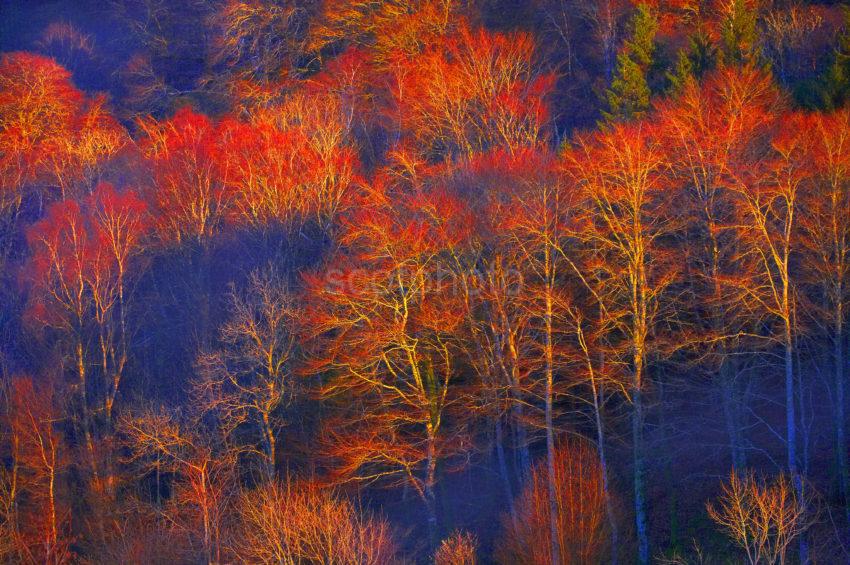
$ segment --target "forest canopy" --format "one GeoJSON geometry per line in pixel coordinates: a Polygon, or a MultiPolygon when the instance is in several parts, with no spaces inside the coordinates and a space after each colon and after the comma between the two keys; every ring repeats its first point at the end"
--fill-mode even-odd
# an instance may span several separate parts
{"type": "Polygon", "coordinates": [[[850,364],[850,4],[799,0],[201,0],[7,1],[0,3],[0,563],[270,563],[303,564],[842,563],[850,561],[850,469],[846,391],[850,364]]]}

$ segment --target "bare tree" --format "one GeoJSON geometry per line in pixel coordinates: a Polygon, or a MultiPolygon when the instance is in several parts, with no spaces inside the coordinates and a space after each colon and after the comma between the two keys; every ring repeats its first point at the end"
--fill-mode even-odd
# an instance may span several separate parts
{"type": "Polygon", "coordinates": [[[242,562],[290,565],[310,564],[343,565],[353,563],[373,565],[395,562],[399,557],[389,524],[383,519],[370,515],[351,502],[319,487],[313,483],[301,482],[270,482],[256,489],[243,492],[236,504],[237,525],[230,539],[229,546],[234,555],[242,562]]]}
{"type": "Polygon", "coordinates": [[[474,535],[467,532],[455,531],[453,534],[443,540],[434,557],[434,565],[476,565],[478,561],[476,556],[478,545],[478,540],[474,535]]]}
{"type": "Polygon", "coordinates": [[[277,440],[283,424],[282,411],[291,402],[297,383],[293,380],[292,360],[297,332],[299,315],[293,298],[279,274],[272,270],[251,272],[246,291],[241,293],[233,289],[230,295],[229,319],[220,329],[221,350],[204,354],[199,359],[200,378],[195,385],[195,392],[204,410],[216,415],[229,435],[245,424],[254,427],[260,436],[260,449],[245,448],[256,452],[261,458],[267,479],[274,476],[278,453],[277,440]]]}
{"type": "Polygon", "coordinates": [[[646,453],[644,443],[645,414],[644,397],[651,383],[650,364],[665,346],[659,330],[672,319],[676,302],[670,288],[678,276],[678,256],[669,243],[669,236],[676,232],[676,222],[670,211],[677,192],[666,186],[667,164],[661,146],[649,124],[619,126],[589,138],[581,138],[575,148],[566,155],[566,173],[582,195],[575,236],[596,254],[588,269],[578,270],[597,303],[611,330],[607,336],[613,361],[629,382],[627,390],[632,402],[632,427],[635,519],[639,562],[649,562],[649,534],[646,505],[646,453]]]}
{"type": "Polygon", "coordinates": [[[745,552],[751,565],[764,564],[786,563],[786,554],[791,543],[811,525],[811,513],[807,511],[808,504],[796,496],[795,488],[786,476],[780,475],[770,484],[758,479],[752,472],[742,475],[733,472],[728,482],[723,485],[721,495],[716,503],[707,505],[708,514],[745,552]]]}
{"type": "Polygon", "coordinates": [[[166,472],[174,475],[174,491],[164,514],[167,519],[186,531],[191,538],[199,538],[201,555],[211,564],[222,562],[222,541],[225,513],[234,489],[235,452],[217,440],[215,432],[204,428],[198,419],[182,417],[177,413],[163,409],[125,416],[121,422],[121,428],[129,454],[128,462],[135,466],[140,474],[166,472]]]}

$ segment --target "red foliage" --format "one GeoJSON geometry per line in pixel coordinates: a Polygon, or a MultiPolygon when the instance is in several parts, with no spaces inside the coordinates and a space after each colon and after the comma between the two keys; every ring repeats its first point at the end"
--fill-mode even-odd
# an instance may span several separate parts
{"type": "Polygon", "coordinates": [[[257,111],[250,121],[224,120],[216,122],[187,108],[181,109],[172,119],[162,122],[150,120],[141,123],[147,135],[141,146],[150,163],[151,181],[148,196],[153,209],[157,231],[163,240],[178,242],[186,239],[201,242],[223,229],[228,222],[263,228],[274,222],[286,224],[315,218],[323,226],[328,225],[343,207],[350,187],[357,178],[359,166],[353,150],[344,144],[344,126],[327,114],[318,115],[315,109],[332,110],[334,106],[319,106],[316,101],[293,97],[286,103],[257,111]]]}
{"type": "Polygon", "coordinates": [[[34,295],[30,302],[37,307],[31,311],[34,315],[45,316],[37,321],[48,326],[59,327],[69,330],[80,327],[90,303],[85,281],[90,276],[94,263],[92,256],[92,247],[79,204],[71,199],[49,205],[45,217],[27,230],[27,238],[33,254],[24,273],[33,286],[34,295]]]}
{"type": "Polygon", "coordinates": [[[146,136],[139,144],[149,163],[151,186],[148,192],[158,234],[164,241],[180,242],[184,240],[203,241],[220,230],[235,198],[231,187],[226,182],[228,170],[226,156],[222,142],[222,126],[185,106],[170,119],[160,122],[151,119],[139,122],[146,136]]]}
{"type": "Polygon", "coordinates": [[[320,117],[312,114],[305,100],[292,100],[288,105],[259,113],[249,124],[230,120],[222,124],[222,144],[226,159],[226,188],[234,194],[234,221],[262,228],[276,221],[285,224],[315,218],[323,227],[331,223],[345,204],[351,184],[355,181],[359,167],[354,151],[343,144],[344,127],[335,122],[330,112],[320,117]]]}
{"type": "Polygon", "coordinates": [[[546,100],[554,84],[554,76],[536,74],[535,45],[530,36],[522,33],[500,34],[460,25],[456,33],[414,55],[397,54],[391,67],[394,73],[392,85],[393,103],[392,117],[400,124],[403,133],[413,139],[419,150],[428,157],[461,155],[469,158],[482,149],[501,147],[513,152],[521,147],[535,146],[542,138],[542,129],[549,116],[546,100]]]}
{"type": "Polygon", "coordinates": [[[29,304],[31,317],[46,325],[79,332],[94,302],[113,303],[127,269],[127,262],[132,255],[138,252],[149,225],[145,203],[131,190],[118,192],[110,184],[101,184],[90,197],[79,203],[71,199],[49,205],[45,217],[27,229],[27,238],[33,255],[24,270],[25,279],[31,284],[33,292],[29,304]]]}
{"type": "MultiPolygon", "coordinates": [[[[57,139],[65,138],[69,133],[73,120],[81,111],[84,98],[82,93],[73,86],[70,79],[70,73],[51,59],[30,53],[18,52],[0,55],[0,178],[3,192],[16,190],[24,183],[32,182],[49,173],[49,158],[57,139]]],[[[0,203],[18,195],[0,193],[0,203]]]]}
{"type": "Polygon", "coordinates": [[[311,300],[306,322],[317,339],[311,343],[312,361],[305,371],[328,371],[334,376],[322,389],[329,398],[346,393],[356,398],[336,421],[325,427],[336,476],[339,480],[381,481],[391,484],[406,483],[418,493],[434,521],[434,492],[436,465],[458,451],[464,445],[462,416],[449,423],[449,413],[461,415],[459,389],[455,388],[456,336],[464,318],[458,290],[443,279],[452,246],[464,236],[466,211],[460,201],[440,191],[402,190],[396,185],[379,182],[345,218],[340,239],[348,251],[339,254],[325,271],[307,278],[311,300]]]}
{"type": "MultiPolygon", "coordinates": [[[[109,422],[128,354],[127,325],[128,299],[125,292],[131,268],[131,259],[140,252],[149,227],[145,204],[132,191],[118,192],[110,185],[102,184],[82,203],[72,200],[60,201],[49,206],[45,217],[26,230],[32,256],[24,267],[23,274],[30,287],[25,316],[36,330],[51,328],[56,330],[58,339],[73,360],[81,400],[82,418],[87,420],[91,407],[102,410],[109,422]],[[89,375],[90,368],[99,366],[100,370],[89,375]],[[95,342],[99,350],[95,356],[95,342]]],[[[94,443],[88,443],[91,457],[95,458],[94,443]]],[[[96,489],[103,485],[93,484],[96,489]]]]}
{"type": "Polygon", "coordinates": [[[147,203],[131,188],[119,192],[110,183],[100,183],[87,202],[93,221],[93,230],[99,244],[111,250],[119,269],[124,270],[128,257],[138,252],[143,238],[149,229],[151,220],[148,214],[147,203]]]}

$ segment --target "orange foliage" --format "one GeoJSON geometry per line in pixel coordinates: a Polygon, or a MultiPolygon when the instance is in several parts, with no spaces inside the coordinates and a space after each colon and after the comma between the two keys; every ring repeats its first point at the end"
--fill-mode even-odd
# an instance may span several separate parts
{"type": "MultiPolygon", "coordinates": [[[[141,0],[137,31],[149,38],[149,52],[131,57],[125,68],[129,103],[164,111],[173,97],[229,93],[230,114],[214,118],[186,106],[167,118],[144,117],[137,121],[145,191],[119,190],[103,182],[108,166],[133,141],[110,112],[105,96],[88,96],[73,85],[70,72],[51,58],[21,52],[0,54],[0,217],[5,254],[13,253],[18,222],[39,216],[27,230],[26,321],[64,356],[62,367],[75,377],[67,406],[60,407],[57,391],[24,378],[10,379],[3,431],[9,442],[0,471],[0,559],[59,564],[71,560],[63,432],[80,447],[73,492],[117,494],[110,458],[113,432],[121,432],[129,470],[166,477],[168,500],[145,515],[104,525],[104,497],[89,500],[107,557],[145,560],[154,554],[122,537],[173,541],[194,558],[289,562],[387,563],[400,558],[387,523],[313,483],[279,483],[279,435],[297,374],[313,377],[324,404],[316,439],[327,459],[327,483],[356,482],[412,489],[424,505],[432,542],[437,542],[438,477],[468,463],[477,417],[496,454],[510,512],[496,554],[501,563],[593,563],[609,557],[608,528],[617,529],[606,478],[604,406],[616,389],[628,397],[632,428],[635,526],[642,561],[650,556],[644,409],[656,364],[678,361],[694,342],[709,342],[698,355],[724,365],[746,338],[784,346],[786,435],[789,475],[770,484],[733,474],[709,514],[745,550],[751,562],[784,560],[790,544],[809,524],[794,436],[810,358],[797,342],[802,322],[824,311],[831,317],[837,391],[843,384],[846,302],[850,294],[850,110],[820,116],[791,111],[775,80],[802,70],[807,37],[820,33],[823,16],[797,6],[765,8],[757,21],[759,38],[721,37],[719,21],[758,0],[646,0],[660,18],[662,55],[704,26],[715,43],[730,38],[751,58],[774,57],[773,71],[718,58],[719,69],[684,85],[643,119],[576,136],[557,153],[550,104],[559,77],[582,83],[597,54],[575,56],[572,42],[598,41],[604,77],[610,80],[626,17],[638,0],[539,0],[534,7],[564,44],[542,56],[534,34],[492,9],[452,0],[329,0],[288,3],[248,0],[190,3],[193,13],[210,14],[209,75],[179,93],[155,72],[173,50],[173,12],[165,0],[141,0]],[[201,351],[189,418],[177,409],[126,415],[114,430],[113,415],[131,353],[131,283],[152,243],[200,248],[197,279],[201,341],[217,300],[212,267],[213,241],[228,229],[305,236],[305,225],[323,231],[321,267],[304,277],[305,308],[277,275],[251,274],[247,293],[234,293],[216,345],[201,351]],[[575,441],[555,447],[556,431],[574,406],[580,418],[592,409],[599,450],[575,441]],[[546,458],[529,471],[532,426],[546,431],[546,458]],[[246,471],[245,453],[264,460],[266,482],[246,471]],[[512,475],[503,452],[512,440],[516,464],[512,475]],[[566,78],[546,71],[564,62],[571,67],[566,78]],[[515,31],[491,31],[490,16],[515,31]],[[514,501],[514,478],[527,484],[514,501]]],[[[67,24],[52,24],[42,36],[42,48],[90,57],[92,40],[67,24]]],[[[478,539],[456,531],[434,551],[436,564],[475,564],[478,539]]],[[[843,495],[850,488],[844,452],[843,495]]],[[[143,289],[161,293],[158,277],[143,289]]]]}
{"type": "Polygon", "coordinates": [[[752,158],[759,149],[757,144],[761,142],[772,126],[776,113],[783,109],[783,100],[768,74],[758,69],[729,67],[711,74],[701,84],[691,83],[679,97],[659,103],[659,122],[664,129],[664,135],[669,145],[670,161],[683,182],[692,183],[700,199],[708,199],[720,189],[730,187],[735,181],[738,161],[752,158]]]}
{"type": "Polygon", "coordinates": [[[68,500],[61,494],[64,490],[69,459],[58,426],[61,419],[59,400],[51,385],[38,386],[31,378],[15,377],[9,383],[5,424],[10,445],[11,473],[9,480],[9,505],[3,518],[10,521],[8,534],[11,548],[7,550],[15,562],[57,565],[70,562],[73,558],[69,528],[70,509],[68,500]]]}
{"type": "Polygon", "coordinates": [[[70,73],[48,58],[28,53],[11,53],[0,56],[0,127],[5,168],[17,165],[17,175],[9,185],[14,186],[22,181],[34,178],[47,154],[47,147],[51,141],[66,134],[70,123],[79,111],[84,97],[70,82],[70,73]]]}
{"type": "MultiPolygon", "coordinates": [[[[560,537],[560,564],[597,563],[603,561],[607,551],[606,542],[605,496],[601,472],[595,450],[583,443],[574,442],[563,444],[556,450],[555,463],[555,476],[557,511],[557,530],[560,537]]],[[[552,562],[549,523],[550,519],[548,485],[548,474],[545,461],[535,465],[525,488],[516,501],[516,521],[509,516],[503,518],[505,533],[497,545],[496,554],[498,561],[505,564],[526,563],[533,565],[544,565],[552,562]]]]}
{"type": "Polygon", "coordinates": [[[242,493],[236,504],[238,524],[229,544],[232,551],[241,562],[264,563],[354,563],[366,565],[379,565],[395,562],[399,557],[389,524],[381,518],[371,516],[347,500],[327,491],[322,490],[312,483],[302,481],[282,483],[272,482],[242,493]]]}
{"type": "MultiPolygon", "coordinates": [[[[806,279],[811,282],[824,288],[828,301],[825,310],[832,323],[834,332],[839,336],[844,330],[844,313],[850,293],[847,282],[850,269],[850,166],[850,110],[844,109],[829,115],[815,115],[810,125],[812,132],[812,144],[809,155],[813,181],[805,187],[804,204],[801,211],[802,239],[805,251],[805,261],[809,269],[806,279]]],[[[838,337],[836,345],[840,345],[841,341],[838,337]]],[[[819,308],[815,303],[810,307],[819,308]]]]}
{"type": "Polygon", "coordinates": [[[379,64],[385,64],[395,54],[416,55],[423,47],[439,42],[455,25],[462,4],[454,0],[416,0],[412,2],[373,2],[366,0],[325,0],[322,4],[321,14],[311,32],[309,45],[312,50],[318,52],[330,45],[349,43],[359,47],[368,47],[379,64]]]}
{"type": "MultiPolygon", "coordinates": [[[[694,268],[699,288],[710,296],[714,317],[709,321],[731,335],[743,331],[750,322],[740,311],[740,295],[733,289],[738,283],[733,274],[743,275],[743,258],[736,224],[734,188],[756,172],[762,165],[775,119],[774,115],[782,109],[782,100],[769,75],[759,70],[747,68],[725,68],[710,75],[700,84],[690,83],[678,97],[660,103],[658,120],[666,158],[671,166],[671,178],[676,185],[683,187],[684,197],[678,212],[679,218],[698,231],[702,237],[687,249],[687,259],[694,268]]],[[[712,342],[714,347],[724,348],[722,343],[712,342]]],[[[715,327],[709,329],[716,333],[721,330],[715,327]]]]}
{"type": "Polygon", "coordinates": [[[19,206],[26,186],[33,192],[59,192],[62,197],[79,194],[94,187],[103,163],[118,152],[127,142],[126,134],[106,110],[104,98],[89,99],[73,86],[68,72],[51,59],[28,53],[10,53],[0,56],[0,178],[2,186],[0,194],[0,211],[19,206]]]}
{"type": "Polygon", "coordinates": [[[543,131],[549,118],[546,99],[554,84],[554,77],[537,72],[534,43],[530,35],[521,33],[505,34],[492,33],[464,25],[455,34],[413,56],[399,54],[393,59],[392,70],[393,117],[400,124],[403,133],[412,139],[422,154],[430,158],[460,156],[470,158],[477,152],[490,148],[501,147],[513,152],[525,147],[534,147],[543,140],[543,131]]]}
{"type": "Polygon", "coordinates": [[[478,543],[476,537],[471,534],[457,531],[449,537],[443,540],[434,557],[434,565],[476,565],[477,561],[476,555],[478,543]]]}
{"type": "Polygon", "coordinates": [[[463,429],[446,417],[460,402],[453,382],[458,377],[454,359],[457,353],[456,334],[464,317],[457,296],[441,277],[441,255],[469,229],[462,202],[437,192],[403,192],[398,187],[379,185],[365,195],[362,204],[346,218],[341,240],[349,251],[340,254],[326,271],[306,278],[312,302],[306,317],[311,333],[318,337],[312,347],[314,357],[307,370],[312,373],[328,371],[332,378],[321,388],[326,398],[351,397],[338,420],[325,427],[339,480],[382,481],[391,484],[407,483],[419,494],[428,511],[429,526],[436,526],[434,490],[437,462],[457,452],[463,429]]]}
{"type": "Polygon", "coordinates": [[[594,252],[590,262],[581,268],[582,275],[604,309],[606,318],[611,320],[625,338],[621,354],[634,357],[632,386],[639,390],[643,387],[643,366],[652,348],[658,346],[651,328],[670,314],[671,303],[664,299],[664,293],[677,278],[680,267],[677,257],[662,239],[676,232],[677,220],[671,213],[679,195],[676,185],[669,185],[664,151],[655,130],[648,124],[618,126],[590,137],[579,138],[575,146],[565,153],[564,168],[567,178],[576,188],[575,196],[581,204],[574,211],[570,229],[575,236],[591,245],[594,252]]]}

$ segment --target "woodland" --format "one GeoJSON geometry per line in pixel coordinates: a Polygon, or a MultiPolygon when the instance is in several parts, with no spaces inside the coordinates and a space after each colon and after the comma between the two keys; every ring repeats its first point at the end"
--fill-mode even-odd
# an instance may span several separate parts
{"type": "Polygon", "coordinates": [[[850,562],[850,440],[847,429],[850,321],[850,3],[782,0],[49,0],[0,3],[0,564],[287,564],[793,564],[850,562]]]}

